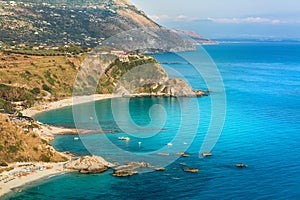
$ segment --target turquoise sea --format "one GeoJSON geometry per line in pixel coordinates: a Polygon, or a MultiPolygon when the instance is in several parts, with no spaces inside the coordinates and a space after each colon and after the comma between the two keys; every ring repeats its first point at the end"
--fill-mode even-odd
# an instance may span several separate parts
{"type": "MultiPolygon", "coordinates": [[[[170,158],[175,159],[166,167],[166,171],[142,173],[131,177],[119,178],[110,175],[111,171],[97,175],[83,175],[76,173],[64,174],[31,184],[24,188],[22,192],[7,196],[3,199],[150,199],[300,199],[300,47],[300,43],[276,42],[254,42],[250,43],[226,43],[204,47],[214,61],[222,76],[226,92],[226,116],[223,131],[218,141],[212,150],[213,156],[208,158],[199,158],[199,151],[204,139],[212,117],[219,117],[211,112],[211,99],[220,95],[218,91],[214,91],[211,96],[197,99],[183,98],[145,98],[129,99],[129,112],[132,119],[141,128],[135,132],[133,127],[123,117],[117,120],[113,117],[111,109],[111,100],[104,100],[95,103],[97,119],[90,118],[89,111],[91,104],[78,105],[77,109],[82,110],[82,115],[78,123],[88,127],[98,120],[104,130],[115,130],[114,134],[92,134],[82,135],[77,142],[72,135],[57,136],[53,143],[56,149],[63,151],[70,151],[80,155],[86,155],[92,153],[101,155],[108,159],[122,159],[122,155],[116,149],[132,153],[127,159],[139,159],[138,155],[154,154],[160,149],[171,154],[168,158],[156,155],[158,161],[162,163],[170,158]],[[174,155],[179,148],[187,149],[190,157],[176,159],[174,155]],[[196,167],[200,169],[199,173],[187,173],[182,171],[183,163],[190,167],[196,167]],[[116,148],[108,149],[100,142],[105,140],[111,142],[116,148]],[[183,133],[179,139],[174,140],[179,129],[184,126],[183,133]],[[128,142],[118,140],[119,136],[128,136],[132,139],[128,142]],[[234,165],[241,162],[247,164],[248,168],[238,168],[234,165]],[[132,130],[131,136],[124,133],[120,127],[132,130]],[[174,146],[165,146],[172,142],[174,146]],[[180,144],[177,149],[176,143],[180,144]],[[180,121],[185,121],[184,125],[180,121]]],[[[185,79],[196,89],[207,89],[204,79],[213,77],[200,77],[189,63],[174,53],[154,55],[161,62],[174,64],[164,64],[171,76],[175,76],[174,70],[183,74],[185,79]]],[[[36,119],[42,122],[59,126],[74,127],[74,123],[71,106],[57,110],[39,114],[36,119]]],[[[121,105],[127,105],[125,99],[115,99],[114,102],[121,105]]],[[[127,112],[120,105],[118,113],[127,112]]]]}

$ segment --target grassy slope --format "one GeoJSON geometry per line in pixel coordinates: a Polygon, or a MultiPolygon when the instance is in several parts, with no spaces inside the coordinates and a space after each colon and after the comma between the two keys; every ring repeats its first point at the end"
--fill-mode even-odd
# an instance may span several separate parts
{"type": "Polygon", "coordinates": [[[25,132],[22,127],[16,124],[9,119],[6,115],[0,114],[0,158],[0,163],[5,162],[28,161],[41,161],[50,162],[48,161],[54,162],[65,161],[66,159],[60,155],[60,154],[53,150],[51,146],[45,141],[40,138],[36,133],[32,132],[25,132]]]}
{"type": "Polygon", "coordinates": [[[58,97],[69,96],[72,94],[72,90],[75,77],[77,73],[77,69],[80,64],[86,55],[82,55],[73,57],[59,56],[31,56],[16,54],[10,54],[0,53],[0,83],[12,86],[26,88],[30,90],[34,88],[39,88],[42,90],[44,84],[50,88],[50,91],[53,95],[58,97]]]}

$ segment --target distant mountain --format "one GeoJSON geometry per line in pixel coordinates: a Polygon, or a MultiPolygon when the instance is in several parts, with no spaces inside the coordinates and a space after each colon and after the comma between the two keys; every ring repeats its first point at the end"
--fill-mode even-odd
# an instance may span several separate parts
{"type": "Polygon", "coordinates": [[[18,0],[16,1],[0,1],[0,42],[9,43],[19,43],[54,45],[74,44],[84,46],[97,46],[103,40],[121,32],[133,29],[147,27],[160,28],[160,26],[147,17],[144,12],[140,10],[126,0],[91,0],[87,1],[79,0],[49,0],[45,1],[37,0],[18,0]]]}
{"type": "Polygon", "coordinates": [[[210,39],[204,37],[197,33],[193,31],[187,30],[178,30],[178,33],[181,33],[185,35],[186,36],[190,37],[195,43],[202,44],[218,44],[218,42],[210,40],[210,39]]]}

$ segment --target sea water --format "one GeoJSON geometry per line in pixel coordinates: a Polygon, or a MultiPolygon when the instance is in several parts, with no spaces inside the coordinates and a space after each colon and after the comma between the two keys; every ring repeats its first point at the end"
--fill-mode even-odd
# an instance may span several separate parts
{"type": "MultiPolygon", "coordinates": [[[[199,151],[203,142],[212,118],[217,116],[211,112],[211,99],[221,94],[212,92],[210,96],[196,99],[197,107],[194,99],[186,98],[144,98],[130,99],[128,103],[130,114],[128,118],[141,128],[138,132],[126,133],[119,127],[124,127],[130,130],[130,124],[125,121],[116,121],[111,108],[111,100],[98,101],[94,105],[97,112],[97,119],[90,118],[88,111],[83,113],[81,119],[75,123],[89,125],[98,121],[104,131],[115,130],[104,134],[88,134],[80,136],[80,140],[74,140],[74,135],[57,135],[52,143],[57,150],[74,152],[78,155],[98,154],[109,160],[119,159],[116,149],[138,155],[150,154],[154,156],[157,151],[162,148],[173,156],[179,148],[166,144],[179,142],[190,157],[177,157],[166,166],[166,170],[139,174],[130,177],[118,178],[110,175],[111,171],[96,175],[83,175],[76,173],[69,173],[33,183],[24,188],[22,192],[7,196],[3,199],[187,199],[300,199],[300,162],[299,158],[300,144],[300,44],[283,42],[273,43],[260,43],[229,43],[204,47],[215,63],[223,80],[226,93],[226,117],[221,136],[212,151],[213,156],[208,158],[199,158],[199,151]],[[182,124],[182,120],[189,122],[185,124],[184,134],[178,140],[174,140],[182,124]],[[101,148],[101,139],[105,139],[113,144],[115,148],[109,149],[101,148]],[[183,167],[190,167],[199,168],[199,173],[187,173],[182,170],[183,167]],[[162,109],[154,110],[150,116],[149,111],[153,105],[159,105],[162,109]],[[122,136],[128,136],[132,139],[128,142],[117,139],[122,136]],[[237,163],[247,164],[249,168],[236,168],[237,163]],[[158,129],[158,133],[152,133],[158,129]]],[[[175,76],[179,71],[194,89],[209,89],[205,83],[206,77],[199,76],[189,62],[176,54],[169,53],[154,55],[158,61],[163,62],[171,77],[175,76]]],[[[61,109],[39,114],[35,119],[48,124],[69,127],[75,127],[71,106],[61,109]]],[[[90,104],[81,104],[78,109],[86,110],[90,108],[90,104]]],[[[115,99],[115,103],[123,104],[125,100],[115,99]]],[[[198,47],[198,51],[202,51],[202,47],[198,47]]],[[[118,112],[127,112],[122,109],[118,112]]]]}

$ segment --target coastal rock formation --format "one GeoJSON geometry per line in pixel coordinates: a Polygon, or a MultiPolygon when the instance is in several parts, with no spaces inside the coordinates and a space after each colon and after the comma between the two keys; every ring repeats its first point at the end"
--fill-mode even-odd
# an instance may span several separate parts
{"type": "Polygon", "coordinates": [[[66,164],[65,167],[66,169],[77,170],[81,173],[85,174],[96,173],[100,173],[104,172],[110,168],[115,166],[113,164],[106,161],[106,160],[99,156],[83,156],[85,157],[80,157],[79,159],[72,161],[66,164]]]}
{"type": "Polygon", "coordinates": [[[131,176],[138,173],[137,169],[138,170],[140,168],[154,168],[153,166],[148,163],[144,162],[127,162],[123,165],[119,166],[115,168],[114,167],[114,172],[111,174],[114,176],[123,177],[127,176],[131,176]]]}
{"type": "Polygon", "coordinates": [[[134,97],[155,96],[178,97],[186,97],[207,96],[204,92],[199,90],[193,91],[191,87],[187,82],[182,79],[178,78],[169,78],[166,72],[160,64],[153,62],[155,63],[149,63],[139,66],[133,68],[122,76],[119,82],[116,87],[115,94],[127,97],[134,97]]]}
{"type": "Polygon", "coordinates": [[[171,78],[173,79],[169,79],[164,85],[165,85],[165,89],[164,90],[166,94],[166,95],[170,96],[179,97],[191,97],[196,96],[195,92],[192,89],[188,83],[181,79],[177,78],[171,78]]]}

